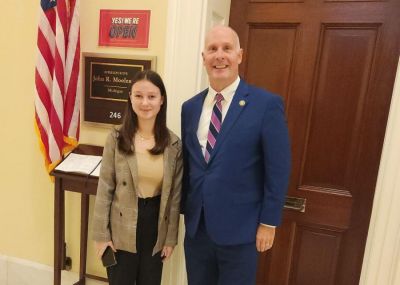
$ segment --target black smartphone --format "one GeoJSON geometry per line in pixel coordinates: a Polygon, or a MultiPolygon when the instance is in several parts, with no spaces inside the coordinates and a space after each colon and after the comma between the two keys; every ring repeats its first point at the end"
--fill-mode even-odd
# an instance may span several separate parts
{"type": "Polygon", "coordinates": [[[109,246],[107,246],[107,247],[103,254],[101,258],[104,267],[109,267],[117,264],[116,257],[115,259],[115,254],[111,247],[109,246]]]}

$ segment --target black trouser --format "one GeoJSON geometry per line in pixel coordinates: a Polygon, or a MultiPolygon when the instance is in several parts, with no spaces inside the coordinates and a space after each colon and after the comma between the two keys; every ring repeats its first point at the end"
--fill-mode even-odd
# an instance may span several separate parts
{"type": "Polygon", "coordinates": [[[159,285],[161,282],[162,269],[161,252],[159,252],[152,257],[152,252],[157,240],[158,228],[158,220],[160,204],[160,196],[143,199],[139,197],[138,204],[138,216],[136,236],[136,243],[137,253],[133,253],[125,251],[119,250],[116,252],[117,265],[113,266],[107,268],[107,273],[110,285],[159,285]]]}

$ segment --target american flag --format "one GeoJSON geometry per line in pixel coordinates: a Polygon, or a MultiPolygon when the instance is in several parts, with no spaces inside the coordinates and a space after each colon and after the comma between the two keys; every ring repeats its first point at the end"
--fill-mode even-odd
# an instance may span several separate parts
{"type": "Polygon", "coordinates": [[[38,56],[35,73],[36,92],[35,97],[35,126],[40,142],[40,146],[45,158],[45,163],[48,171],[52,170],[62,158],[62,155],[77,145],[79,138],[80,97],[78,93],[78,85],[80,54],[79,0],[41,0],[40,4],[37,46],[38,46],[38,56]]]}

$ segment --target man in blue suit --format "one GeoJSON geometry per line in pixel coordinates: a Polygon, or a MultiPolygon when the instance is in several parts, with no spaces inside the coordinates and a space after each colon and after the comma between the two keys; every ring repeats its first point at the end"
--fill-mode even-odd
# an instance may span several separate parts
{"type": "Polygon", "coordinates": [[[290,169],[290,147],[282,99],[278,96],[248,84],[239,78],[238,67],[242,60],[242,51],[236,32],[229,27],[217,26],[211,29],[206,36],[202,57],[209,79],[209,88],[182,104],[182,136],[184,156],[184,172],[182,210],[185,217],[186,232],[184,245],[189,285],[248,285],[255,284],[258,252],[263,252],[271,248],[275,234],[275,228],[280,222],[288,184],[290,169]]]}

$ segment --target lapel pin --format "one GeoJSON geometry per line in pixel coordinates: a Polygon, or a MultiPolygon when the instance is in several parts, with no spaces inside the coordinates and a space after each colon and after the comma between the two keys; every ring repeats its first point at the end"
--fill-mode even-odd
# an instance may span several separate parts
{"type": "Polygon", "coordinates": [[[239,106],[243,107],[244,105],[245,107],[246,102],[244,100],[240,100],[239,102],[239,106]]]}

